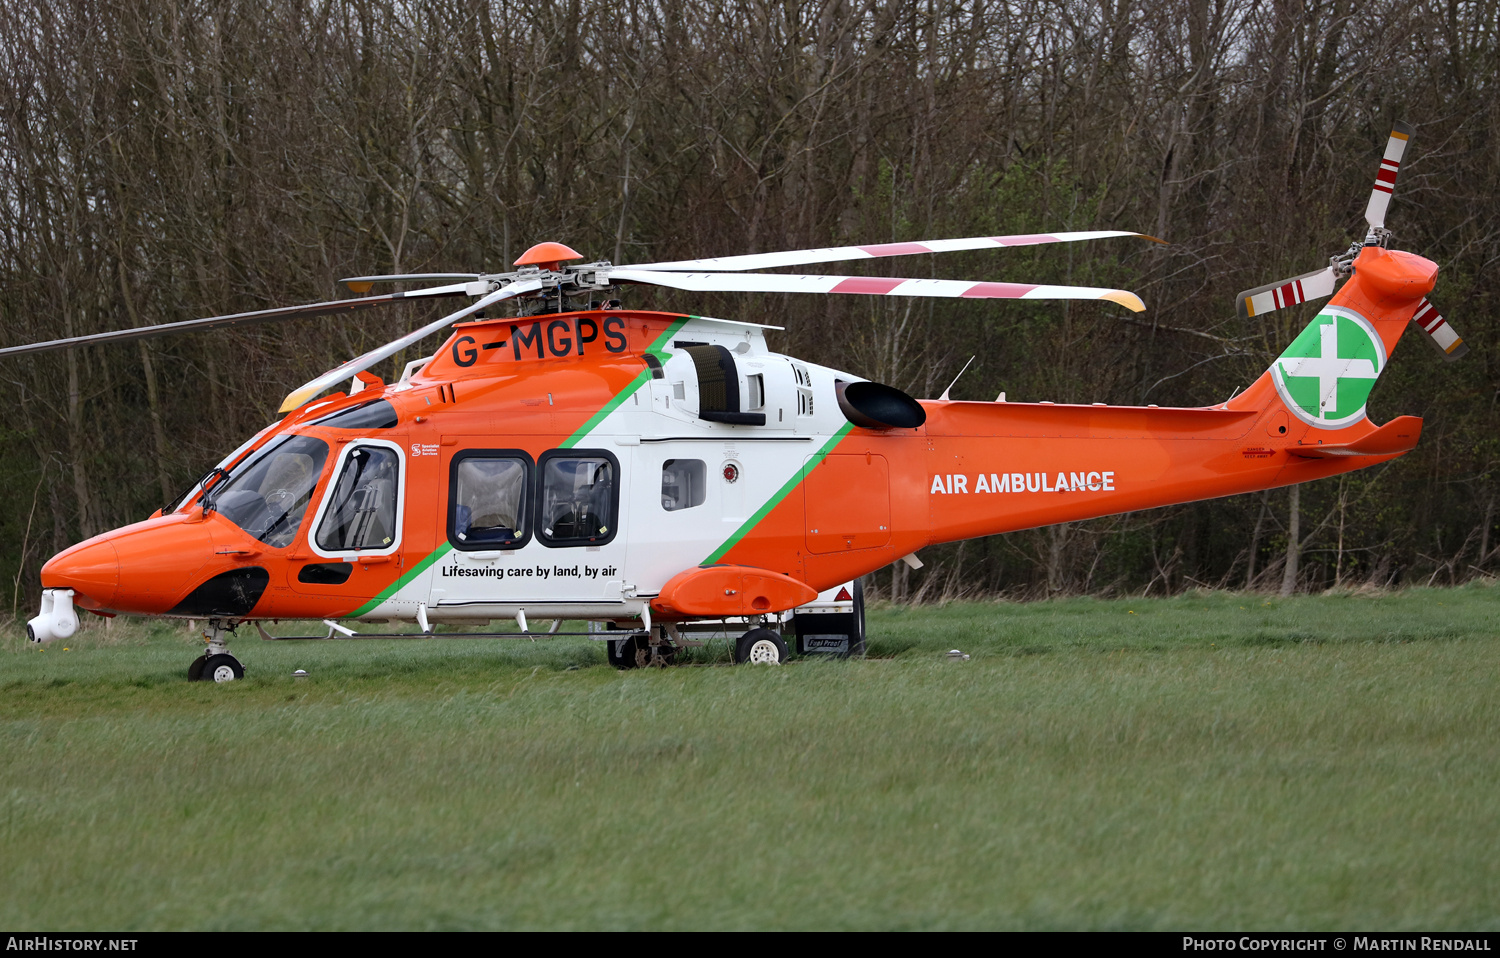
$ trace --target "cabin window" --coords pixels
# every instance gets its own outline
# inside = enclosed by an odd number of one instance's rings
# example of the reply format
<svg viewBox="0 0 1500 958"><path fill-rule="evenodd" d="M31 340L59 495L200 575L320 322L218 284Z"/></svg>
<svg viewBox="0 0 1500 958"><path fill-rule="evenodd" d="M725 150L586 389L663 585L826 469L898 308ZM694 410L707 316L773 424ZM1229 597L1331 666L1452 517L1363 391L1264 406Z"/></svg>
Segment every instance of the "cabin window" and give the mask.
<svg viewBox="0 0 1500 958"><path fill-rule="evenodd" d="M661 498L663 510L674 511L699 506L705 501L706 489L706 462L694 459L671 459L663 464Z"/></svg>
<svg viewBox="0 0 1500 958"><path fill-rule="evenodd" d="M509 450L493 451L478 450L458 453L451 468L449 523L449 541L459 549L467 551L517 548L526 543L529 533L528 517L531 461L525 453Z"/></svg>
<svg viewBox="0 0 1500 958"><path fill-rule="evenodd" d="M396 541L400 463L397 451L383 446L358 446L350 451L331 490L317 534L316 545L326 553L362 551L380 552L392 548Z"/></svg>
<svg viewBox="0 0 1500 958"><path fill-rule="evenodd" d="M597 545L611 540L615 536L618 499L618 465L613 455L603 451L563 450L544 455L539 466L541 480L538 525L539 536L545 544L553 546Z"/></svg>
<svg viewBox="0 0 1500 958"><path fill-rule="evenodd" d="M309 436L288 436L281 440L275 440L239 467L231 467L230 476L209 487L205 497L205 506L214 510L252 536L274 548L282 548L291 544L303 522L308 504L321 475L329 447L323 441Z"/></svg>

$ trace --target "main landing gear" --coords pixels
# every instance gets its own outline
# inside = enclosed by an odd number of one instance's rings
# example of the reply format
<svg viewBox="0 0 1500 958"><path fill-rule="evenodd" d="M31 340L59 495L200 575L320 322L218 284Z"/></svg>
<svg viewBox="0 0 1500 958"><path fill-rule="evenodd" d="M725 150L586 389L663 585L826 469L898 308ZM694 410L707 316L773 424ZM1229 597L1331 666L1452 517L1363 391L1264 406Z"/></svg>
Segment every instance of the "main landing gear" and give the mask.
<svg viewBox="0 0 1500 958"><path fill-rule="evenodd" d="M739 664L781 664L788 659L788 647L778 632L762 627L747 632L736 641L735 662Z"/></svg>
<svg viewBox="0 0 1500 958"><path fill-rule="evenodd" d="M226 633L232 634L235 628L234 624L226 624L218 620L209 620L209 628L202 633L208 648L205 654L194 660L188 667L188 677L190 681L213 681L219 683L243 679L245 673L242 664L228 652L225 637Z"/></svg>
<svg viewBox="0 0 1500 958"><path fill-rule="evenodd" d="M664 667L673 664L679 650L665 630L659 627L651 631L649 638L644 634L633 635L619 640L607 640L605 644L609 664L620 670L649 667Z"/></svg>
<svg viewBox="0 0 1500 958"><path fill-rule="evenodd" d="M682 646L703 644L683 639L676 628L671 626L657 626L648 634L640 633L605 641L609 664L620 670L650 667L665 667L673 664ZM751 620L755 627L735 641L734 661L738 664L782 664L789 658L788 646L777 631L767 628L759 621Z"/></svg>

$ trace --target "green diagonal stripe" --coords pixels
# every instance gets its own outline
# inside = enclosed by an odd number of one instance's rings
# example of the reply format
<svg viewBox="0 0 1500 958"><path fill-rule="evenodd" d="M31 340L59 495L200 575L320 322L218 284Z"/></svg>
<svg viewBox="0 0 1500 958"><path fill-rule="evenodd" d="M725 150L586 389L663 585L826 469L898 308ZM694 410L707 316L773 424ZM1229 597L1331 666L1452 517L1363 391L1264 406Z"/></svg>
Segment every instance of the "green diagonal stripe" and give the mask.
<svg viewBox="0 0 1500 958"><path fill-rule="evenodd" d="M452 544L445 541L437 548L370 601L345 617L353 618L367 614L408 584L417 576L448 554L452 549ZM560 448L571 448L581 441L615 409L651 378L651 370L643 371L618 394L607 403L570 437L560 444ZM662 350L693 316L685 316L671 324L646 350L661 360L668 358Z"/></svg>
<svg viewBox="0 0 1500 958"><path fill-rule="evenodd" d="M560 448L573 448L598 426L608 416L643 385L652 379L652 371L647 369L638 374L636 378L599 410L571 436L560 444ZM645 351L656 356L660 361L668 358L661 350L686 323L695 317L690 316L674 321Z"/></svg>
<svg viewBox="0 0 1500 958"><path fill-rule="evenodd" d="M793 476L722 544L703 561L701 565L710 565L717 562L757 525L822 461L852 428L854 424L846 424L829 439L818 451L808 458Z"/></svg>
<svg viewBox="0 0 1500 958"><path fill-rule="evenodd" d="M385 601L452 550L452 545L445 541L436 549L419 562L373 599L345 617L354 618L368 613Z"/></svg>

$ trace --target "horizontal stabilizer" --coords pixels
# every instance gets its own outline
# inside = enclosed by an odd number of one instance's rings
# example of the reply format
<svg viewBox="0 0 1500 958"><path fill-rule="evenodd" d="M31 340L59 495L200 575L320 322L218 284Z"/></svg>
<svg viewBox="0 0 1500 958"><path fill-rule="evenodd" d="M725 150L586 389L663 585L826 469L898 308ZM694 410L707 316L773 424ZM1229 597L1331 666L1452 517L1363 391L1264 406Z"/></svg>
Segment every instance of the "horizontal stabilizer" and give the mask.
<svg viewBox="0 0 1500 958"><path fill-rule="evenodd" d="M1420 417L1400 416L1360 439L1348 443L1293 446L1287 449L1293 455L1305 458L1337 458L1353 456L1390 456L1403 454L1414 448L1420 436L1423 421Z"/></svg>
<svg viewBox="0 0 1500 958"><path fill-rule="evenodd" d="M1468 352L1468 347L1431 303L1423 298L1411 320L1426 334L1429 340L1447 361L1457 360Z"/></svg>
<svg viewBox="0 0 1500 958"><path fill-rule="evenodd" d="M1241 319L1249 319L1259 315L1314 299L1331 296L1335 289L1337 278L1332 267L1324 269L1242 292L1237 296L1237 308Z"/></svg>

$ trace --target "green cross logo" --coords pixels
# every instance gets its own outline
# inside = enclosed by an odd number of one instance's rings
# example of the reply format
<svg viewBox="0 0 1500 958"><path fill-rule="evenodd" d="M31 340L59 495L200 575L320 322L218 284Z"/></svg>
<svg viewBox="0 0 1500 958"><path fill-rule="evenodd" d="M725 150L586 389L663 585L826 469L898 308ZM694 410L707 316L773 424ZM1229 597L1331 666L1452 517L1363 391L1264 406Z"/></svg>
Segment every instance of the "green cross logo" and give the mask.
<svg viewBox="0 0 1500 958"><path fill-rule="evenodd" d="M1385 355L1382 341L1368 321L1351 310L1326 306L1292 343L1272 367L1273 377L1278 392L1291 410L1307 423L1324 428L1336 428L1346 426L1364 418L1367 399L1384 365Z"/></svg>

